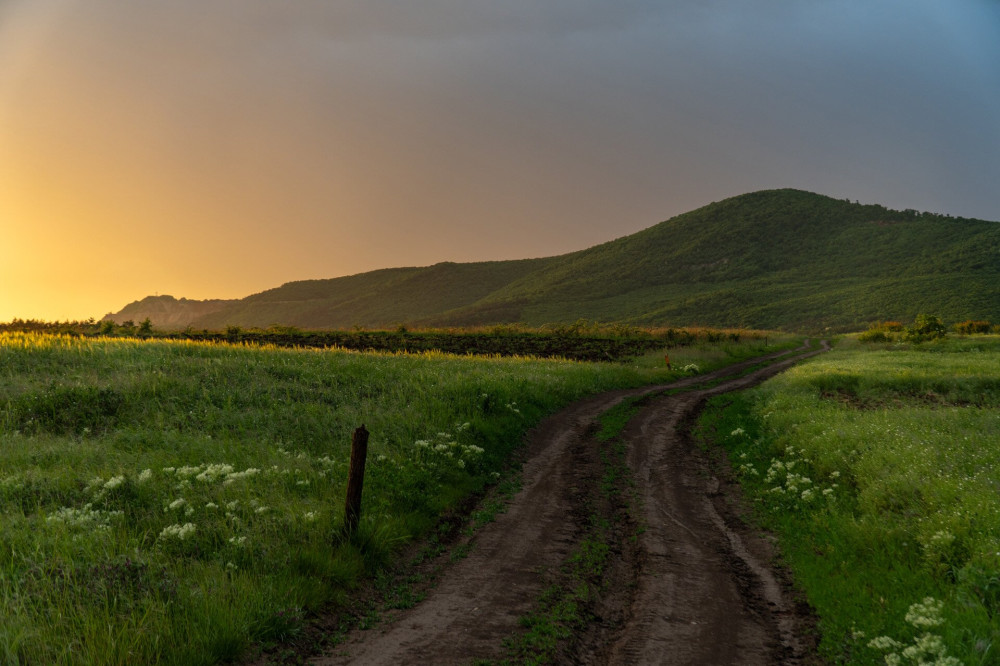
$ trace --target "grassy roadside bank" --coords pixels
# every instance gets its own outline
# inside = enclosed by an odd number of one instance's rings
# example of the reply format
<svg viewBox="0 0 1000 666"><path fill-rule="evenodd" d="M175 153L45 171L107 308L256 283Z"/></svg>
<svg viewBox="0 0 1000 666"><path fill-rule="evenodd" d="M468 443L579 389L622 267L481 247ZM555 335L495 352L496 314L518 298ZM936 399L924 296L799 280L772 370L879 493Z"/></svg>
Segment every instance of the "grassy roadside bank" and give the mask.
<svg viewBox="0 0 1000 666"><path fill-rule="evenodd" d="M848 339L830 353L792 369L751 392L712 400L700 424L706 435L724 445L763 525L779 536L783 556L821 618L822 655L835 663L880 664L1000 664L1000 337L978 336L914 345L867 346Z"/></svg>
<svg viewBox="0 0 1000 666"><path fill-rule="evenodd" d="M555 409L593 392L671 380L687 365L691 374L765 352L758 341L705 343L678 350L671 373L656 352L624 365L529 359L290 350L230 345L7 333L0 337L0 532L0 660L6 663L215 663L240 656L253 641L279 641L298 632L313 611L344 599L361 579L380 570L403 544L428 532L443 513L492 483L526 429ZM372 433L361 531L353 540L338 539L351 429L363 422Z"/></svg>

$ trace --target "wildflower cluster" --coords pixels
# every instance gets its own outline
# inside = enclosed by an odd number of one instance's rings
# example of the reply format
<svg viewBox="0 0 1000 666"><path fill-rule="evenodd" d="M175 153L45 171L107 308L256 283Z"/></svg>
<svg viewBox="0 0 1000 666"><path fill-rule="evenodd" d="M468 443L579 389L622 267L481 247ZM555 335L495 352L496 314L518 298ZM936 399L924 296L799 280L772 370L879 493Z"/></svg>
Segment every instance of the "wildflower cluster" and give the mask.
<svg viewBox="0 0 1000 666"><path fill-rule="evenodd" d="M868 641L868 647L885 653L884 659L887 666L899 666L905 663L922 664L937 666L961 666L961 662L956 658L948 655L948 650L941 636L928 631L944 625L942 613L944 602L927 596L922 602L917 602L910 606L905 617L906 621L916 629L925 632L914 637L909 645L888 636L880 636Z"/></svg>
<svg viewBox="0 0 1000 666"><path fill-rule="evenodd" d="M188 517L194 513L194 507L189 504L185 498L177 498L164 506L164 513L168 513L175 511L182 510Z"/></svg>
<svg viewBox="0 0 1000 666"><path fill-rule="evenodd" d="M221 480L223 485L230 485L236 481L255 476L262 471L257 468L251 468L241 471L236 471L232 465L224 463L214 463L194 466L166 467L161 470L167 475L172 475L179 480L178 488L190 487L190 479L203 483L213 483Z"/></svg>
<svg viewBox="0 0 1000 666"><path fill-rule="evenodd" d="M96 477L92 478L84 488L84 493L91 496L91 501L87 502L80 508L64 506L46 517L46 522L63 524L77 528L98 531L104 531L109 529L112 520L123 515L122 510L104 510L93 507L95 503L99 504L103 499L125 485L127 480L125 475L117 475L107 479Z"/></svg>
<svg viewBox="0 0 1000 666"><path fill-rule="evenodd" d="M463 469L470 469L479 461L485 450L477 445L461 443L455 436L448 432L437 432L434 436L428 439L417 440L415 444L417 465L425 470L437 473L446 471L454 468ZM455 431L460 434L464 432L471 426L467 423L456 424Z"/></svg>
<svg viewBox="0 0 1000 666"><path fill-rule="evenodd" d="M835 481L839 476L839 472L831 472L829 485L817 483L806 474L811 462L805 455L805 450L788 447L784 461L773 457L763 479L763 483L769 487L766 492L774 503L774 509L800 509L815 505L819 499L824 499L828 502L834 502L839 484ZM754 475L759 475L756 469L744 463L739 468L742 472ZM747 471L748 466L753 471Z"/></svg>
<svg viewBox="0 0 1000 666"><path fill-rule="evenodd" d="M73 527L91 530L106 530L110 528L111 520L123 515L123 511L105 511L94 509L91 503L87 503L80 509L65 507L59 509L54 513L46 517L46 521L52 523L61 523Z"/></svg>
<svg viewBox="0 0 1000 666"><path fill-rule="evenodd" d="M740 474L747 476L759 476L759 472L751 462L748 462L748 454L744 452L739 455L740 463L737 468Z"/></svg>
<svg viewBox="0 0 1000 666"><path fill-rule="evenodd" d="M95 477L89 481L85 488L85 493L92 494L92 502L98 503L111 493L124 486L127 480L125 475L116 475L106 480L101 477Z"/></svg>
<svg viewBox="0 0 1000 666"><path fill-rule="evenodd" d="M161 539L177 539L183 541L196 532L196 528L195 524L189 522L182 525L178 524L173 524L166 527L162 530L158 538Z"/></svg>
<svg viewBox="0 0 1000 666"><path fill-rule="evenodd" d="M316 458L304 452L290 451L279 446L276 451L287 460L285 464L240 469L230 463L220 462L164 467L155 472L145 470L134 478L136 484L147 483L155 476L162 484L161 508L168 524L162 526L156 545L165 551L180 554L197 551L206 554L217 549L219 543L226 544L220 555L235 548L242 550L248 538L253 539L259 531L273 529L276 524L307 526L318 521L321 515L310 503L276 508L247 494L258 496L266 489L294 490L300 495L309 492L317 479L322 477L339 464L328 457Z"/></svg>
<svg viewBox="0 0 1000 666"><path fill-rule="evenodd" d="M739 463L737 469L741 475L759 477L759 473L755 466L750 462L748 453L744 451L738 455ZM734 441L733 446L741 446L748 442L750 437L747 432L743 427L736 427L729 433L729 437Z"/></svg>
<svg viewBox="0 0 1000 666"><path fill-rule="evenodd" d="M686 365L681 368L681 371L685 373L696 374L700 373L700 367L696 364L692 363Z"/></svg>

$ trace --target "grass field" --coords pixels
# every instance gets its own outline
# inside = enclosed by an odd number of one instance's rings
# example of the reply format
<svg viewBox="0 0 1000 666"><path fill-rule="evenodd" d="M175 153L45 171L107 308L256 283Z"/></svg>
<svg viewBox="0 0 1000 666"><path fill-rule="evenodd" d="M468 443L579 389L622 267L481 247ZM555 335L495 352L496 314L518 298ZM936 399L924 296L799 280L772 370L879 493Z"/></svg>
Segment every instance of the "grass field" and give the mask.
<svg viewBox="0 0 1000 666"><path fill-rule="evenodd" d="M758 340L697 345L670 351L675 370L668 372L658 351L624 365L548 360L294 350L185 342L7 333L0 335L0 621L0 662L14 664L214 663L236 658L254 644L274 643L295 635L315 610L342 602L359 582L386 564L403 544L428 532L441 516L498 478L526 429L557 407L596 391L668 380L680 374L702 371L765 351ZM358 533L351 540L340 537L350 432L363 422L371 433L363 519Z"/></svg>
<svg viewBox="0 0 1000 666"><path fill-rule="evenodd" d="M880 664L1000 664L1000 337L977 336L913 345L866 346L848 338L831 353L790 370L747 395L719 397L701 423L726 444L733 465L757 505L762 522L779 534L782 552L820 618L823 655L837 663Z"/></svg>

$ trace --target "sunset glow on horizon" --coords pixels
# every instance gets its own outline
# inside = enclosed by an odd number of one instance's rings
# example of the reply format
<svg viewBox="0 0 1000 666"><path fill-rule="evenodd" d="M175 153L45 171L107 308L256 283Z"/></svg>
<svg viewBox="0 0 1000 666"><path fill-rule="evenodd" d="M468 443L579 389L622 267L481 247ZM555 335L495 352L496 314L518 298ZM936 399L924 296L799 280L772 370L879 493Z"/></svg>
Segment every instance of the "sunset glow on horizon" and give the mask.
<svg viewBox="0 0 1000 666"><path fill-rule="evenodd" d="M98 318L155 292L196 299L238 298L295 280L334 277L387 267L555 255L608 241L717 200L759 189L791 187L869 203L998 220L1000 211L1000 5L984 0L956 3L886 1L662 3L633 0L611 6L557 0L553 3L434 0L413 3L207 2L122 3L105 0L0 0L0 322L20 317L53 320Z"/></svg>

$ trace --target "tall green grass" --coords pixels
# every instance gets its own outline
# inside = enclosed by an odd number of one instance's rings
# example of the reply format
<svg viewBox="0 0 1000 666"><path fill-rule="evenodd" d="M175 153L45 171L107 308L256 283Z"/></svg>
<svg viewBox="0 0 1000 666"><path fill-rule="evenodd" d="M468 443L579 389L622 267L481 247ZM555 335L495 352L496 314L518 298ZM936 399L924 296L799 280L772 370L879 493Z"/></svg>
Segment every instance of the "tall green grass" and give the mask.
<svg viewBox="0 0 1000 666"><path fill-rule="evenodd" d="M0 337L0 662L11 664L208 664L238 658L252 642L284 640L300 631L310 611L343 601L360 580L386 564L403 543L421 535L468 496L495 481L526 429L560 406L596 391L668 380L673 376L654 355L627 365L525 359L288 350L194 343L7 333ZM348 540L340 535L351 431L363 423L371 434L360 532ZM757 343L694 347L678 353L702 364L702 370L763 351Z"/></svg>
<svg viewBox="0 0 1000 666"><path fill-rule="evenodd" d="M865 347L848 340L837 350L784 373L744 397L717 399L717 409L702 422L720 434L745 485L757 502L763 522L778 532L784 556L820 618L823 654L835 662L867 664L885 663L1000 664L1000 337L979 337L922 344Z"/></svg>

